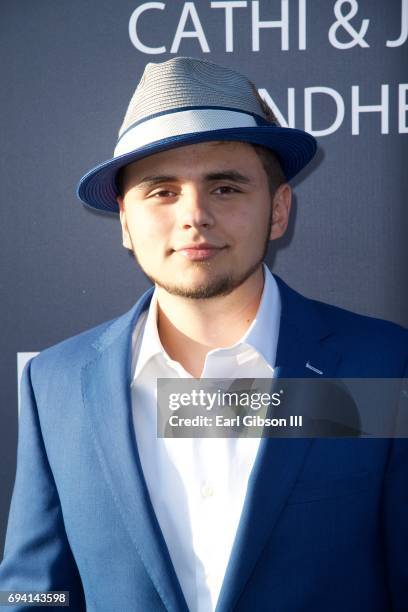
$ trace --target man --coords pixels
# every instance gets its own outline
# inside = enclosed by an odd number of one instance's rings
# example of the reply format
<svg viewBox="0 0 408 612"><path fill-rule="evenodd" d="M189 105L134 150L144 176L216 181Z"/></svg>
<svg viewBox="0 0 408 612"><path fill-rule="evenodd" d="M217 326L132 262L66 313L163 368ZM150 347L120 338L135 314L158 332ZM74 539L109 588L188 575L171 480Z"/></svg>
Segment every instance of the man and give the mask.
<svg viewBox="0 0 408 612"><path fill-rule="evenodd" d="M313 138L302 131L279 127L244 75L202 60L179 57L160 64L149 64L131 101L119 137L114 158L92 170L80 182L79 195L90 207L119 212L125 248L131 249L156 288L146 293L129 313L49 349L30 362L24 372L17 473L0 576L1 590L70 591L71 608L76 611L216 611L339 612L349 611L398 612L408 609L407 517L408 503L408 446L403 439L173 439L156 437L156 380L165 377L266 378L305 377L403 377L407 361L407 333L396 325L360 316L301 297L262 264L267 244L285 234L292 194L287 182L312 159L316 146Z"/></svg>

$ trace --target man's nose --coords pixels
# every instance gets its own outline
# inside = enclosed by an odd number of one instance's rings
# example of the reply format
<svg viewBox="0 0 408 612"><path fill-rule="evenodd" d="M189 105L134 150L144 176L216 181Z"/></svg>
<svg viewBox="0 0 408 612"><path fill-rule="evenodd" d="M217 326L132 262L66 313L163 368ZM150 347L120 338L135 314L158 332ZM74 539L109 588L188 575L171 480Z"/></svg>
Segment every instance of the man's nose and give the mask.
<svg viewBox="0 0 408 612"><path fill-rule="evenodd" d="M184 229L197 228L210 228L215 224L215 220L212 210L211 212L210 197L202 190L194 187L185 190L178 203L178 220L180 228Z"/></svg>

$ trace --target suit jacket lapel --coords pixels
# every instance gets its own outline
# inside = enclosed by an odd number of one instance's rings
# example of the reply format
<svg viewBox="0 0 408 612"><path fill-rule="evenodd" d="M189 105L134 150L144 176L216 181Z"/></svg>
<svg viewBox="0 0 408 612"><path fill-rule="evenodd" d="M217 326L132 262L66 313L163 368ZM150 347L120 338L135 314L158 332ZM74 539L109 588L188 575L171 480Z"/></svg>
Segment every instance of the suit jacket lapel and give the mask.
<svg viewBox="0 0 408 612"><path fill-rule="evenodd" d="M150 500L139 457L134 432L131 407L130 383L131 361L131 337L135 322L150 302L151 292L147 292L131 311L113 323L94 345L96 351L94 359L84 366L82 373L83 396L85 405L92 421L91 426L102 473L108 484L128 532L142 561L166 608L175 612L188 611L186 603Z"/></svg>
<svg viewBox="0 0 408 612"><path fill-rule="evenodd" d="M279 378L305 378L319 376L327 378L334 377L340 361L340 354L334 349L328 346L327 340L332 336L334 331L323 317L313 301L306 298L290 288L279 277L274 275L278 284L282 305L280 327L278 342L276 363L279 368Z"/></svg>
<svg viewBox="0 0 408 612"><path fill-rule="evenodd" d="M247 493L237 533L216 610L218 612L225 612L233 609L252 572L261 553L283 509L313 442L313 438L283 439L265 439L261 441L256 461L249 480ZM324 347L324 339L331 335L332 331L319 316L311 301L304 298L292 290L276 276L282 303L282 309L277 352L278 377L283 378L334 377L340 356L334 351Z"/></svg>

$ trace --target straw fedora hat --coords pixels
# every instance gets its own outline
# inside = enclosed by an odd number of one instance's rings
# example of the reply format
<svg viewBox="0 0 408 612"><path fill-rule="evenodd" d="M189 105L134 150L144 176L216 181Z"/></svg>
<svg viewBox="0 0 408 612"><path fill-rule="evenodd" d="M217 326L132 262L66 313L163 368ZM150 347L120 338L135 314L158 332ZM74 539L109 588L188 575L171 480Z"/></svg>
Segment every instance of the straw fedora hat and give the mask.
<svg viewBox="0 0 408 612"><path fill-rule="evenodd" d="M83 176L78 185L78 196L87 205L102 211L119 212L116 200L118 193L116 178L118 171L127 164L158 152L179 146L215 140L240 141L261 145L276 152L287 180L293 178L313 157L316 151L316 140L308 133L297 129L281 127L277 122L273 123L267 120L252 84L245 76L234 70L204 60L185 57L177 57L162 63L148 63L129 104L112 158L98 165Z"/></svg>

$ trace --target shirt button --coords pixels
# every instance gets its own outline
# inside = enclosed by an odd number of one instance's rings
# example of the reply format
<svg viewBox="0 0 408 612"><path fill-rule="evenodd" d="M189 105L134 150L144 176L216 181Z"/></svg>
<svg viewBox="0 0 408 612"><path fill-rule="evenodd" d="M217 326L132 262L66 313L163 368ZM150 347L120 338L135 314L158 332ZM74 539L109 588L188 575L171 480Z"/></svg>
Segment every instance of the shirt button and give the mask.
<svg viewBox="0 0 408 612"><path fill-rule="evenodd" d="M207 483L203 485L201 489L201 494L203 498L208 498L213 496L215 492L213 487L209 484Z"/></svg>

